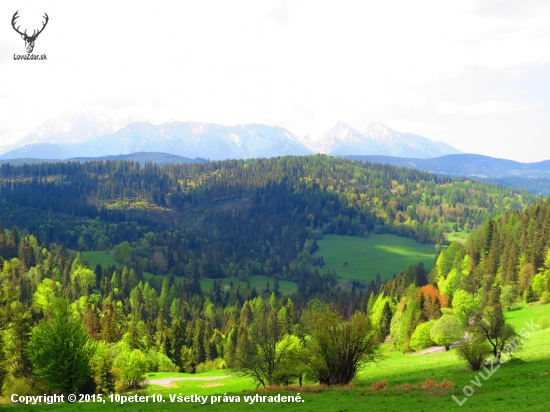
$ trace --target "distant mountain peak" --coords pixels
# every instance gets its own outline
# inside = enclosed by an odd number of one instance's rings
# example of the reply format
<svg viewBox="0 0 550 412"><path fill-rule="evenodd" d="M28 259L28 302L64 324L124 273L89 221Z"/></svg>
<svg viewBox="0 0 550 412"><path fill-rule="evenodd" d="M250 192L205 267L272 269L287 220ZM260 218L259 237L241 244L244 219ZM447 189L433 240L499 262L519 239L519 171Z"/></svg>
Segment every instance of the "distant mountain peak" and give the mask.
<svg viewBox="0 0 550 412"><path fill-rule="evenodd" d="M0 133L0 154L2 158L17 158L34 156L45 158L45 152L49 153L47 158L60 159L71 157L81 157L115 155L134 152L154 152L159 151L191 158L197 157L218 160L233 158L265 157L319 153L334 155L379 155L424 158L436 157L461 152L449 146L414 134L397 132L378 122L373 123L363 131L356 130L343 121L339 121L324 133L308 135L301 137L282 127L254 123L231 126L209 123L172 121L157 125L139 116L131 116L118 121L96 110L70 111L48 121L23 136L16 134Z"/></svg>
<svg viewBox="0 0 550 412"><path fill-rule="evenodd" d="M404 157L430 158L461 152L441 142L435 142L421 136L405 133L397 132L379 122L374 122L362 131L354 129L341 120L323 134L319 135L307 135L301 138L301 142L315 152L336 155L358 154L365 155L380 155Z"/></svg>

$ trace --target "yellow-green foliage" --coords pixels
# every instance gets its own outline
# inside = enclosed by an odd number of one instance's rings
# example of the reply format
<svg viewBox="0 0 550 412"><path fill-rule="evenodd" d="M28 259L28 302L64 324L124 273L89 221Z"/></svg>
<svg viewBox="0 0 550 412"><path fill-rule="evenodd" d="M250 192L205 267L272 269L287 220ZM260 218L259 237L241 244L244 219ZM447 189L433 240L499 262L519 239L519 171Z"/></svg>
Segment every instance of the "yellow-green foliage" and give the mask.
<svg viewBox="0 0 550 412"><path fill-rule="evenodd" d="M384 306L387 301L393 313L395 313L396 307L395 303L393 301L390 297L385 297L383 291L377 298L372 308L370 318L373 325L377 327L379 326L382 316Z"/></svg>
<svg viewBox="0 0 550 412"><path fill-rule="evenodd" d="M410 347L416 350L424 349L433 345L433 341L430 336L430 330L432 325L434 321L428 321L430 322L425 322L418 325L415 329L411 337L410 342Z"/></svg>

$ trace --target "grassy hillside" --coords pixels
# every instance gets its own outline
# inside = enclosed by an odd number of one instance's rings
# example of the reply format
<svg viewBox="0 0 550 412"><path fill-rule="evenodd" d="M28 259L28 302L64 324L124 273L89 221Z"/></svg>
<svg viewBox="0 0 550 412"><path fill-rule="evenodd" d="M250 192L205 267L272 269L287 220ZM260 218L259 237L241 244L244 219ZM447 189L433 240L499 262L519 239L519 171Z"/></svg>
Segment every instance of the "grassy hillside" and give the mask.
<svg viewBox="0 0 550 412"><path fill-rule="evenodd" d="M391 278L394 273L398 273L404 270L409 262L415 264L423 262L428 271L432 268L435 255L435 248L433 244L422 244L405 238L387 234L381 234L365 238L350 236L327 235L318 241L319 249L314 255L323 257L325 265L320 272L324 273L328 270L335 270L338 276L344 279L354 279L369 283L379 273L383 279ZM99 262L104 268L110 265L119 266L118 262L109 254L103 251L89 251L82 253L84 259L88 261L92 270ZM251 276L248 281L260 294L269 282L270 290L273 290L273 279L263 276ZM279 280L280 291L288 295L296 290L297 284L289 281ZM234 277L221 279L223 286L229 285L232 281L235 287L240 286L242 290L247 287L247 282ZM210 279L202 279L201 284L203 291L209 291L214 281ZM144 272L145 278L153 277L150 273ZM176 278L176 282L181 282L182 278Z"/></svg>
<svg viewBox="0 0 550 412"><path fill-rule="evenodd" d="M94 269L98 263L104 268L108 266L113 266L118 267L120 263L116 261L112 255L103 251L84 251L86 252L81 252L84 259L88 262L91 269Z"/></svg>
<svg viewBox="0 0 550 412"><path fill-rule="evenodd" d="M547 389L550 384L550 328L536 330L525 342L524 349L516 354L519 360L505 362L486 380L478 376L478 372L472 371L457 357L455 351L419 356L391 351L387 344L384 359L377 364L369 364L349 387L337 388L304 387L273 391L258 391L260 396L273 396L279 393L295 396L299 392L304 403L274 403L248 404L244 402L244 395L255 395L254 386L249 378L227 377L228 371L211 371L193 375L165 373L148 374L147 379L158 379L170 377L197 379L174 382L168 385L149 385L141 394L159 394L163 395L163 402L114 404L106 403L81 403L77 405L64 404L21 407L8 407L4 409L25 410L70 411L77 409L87 411L123 410L130 411L175 411L180 409L211 411L233 410L237 411L262 409L268 411L290 410L301 411L351 411L365 409L379 411L434 411L438 410L499 411L547 411ZM532 306L527 305L511 312L506 312L506 317L518 330L525 326L523 322L532 320L536 325L544 317L550 317L550 305L541 306L537 303ZM206 404L170 402L169 394L187 396L195 394L209 397ZM211 403L210 395L240 395L241 403ZM462 389L470 385L475 391L461 407L452 399L453 394L461 402L465 397ZM448 386L436 387L427 378L440 385L445 378ZM471 383L479 381L481 386ZM488 372L482 371L485 377Z"/></svg>
<svg viewBox="0 0 550 412"><path fill-rule="evenodd" d="M433 244L422 244L405 238L387 234L380 234L366 238L347 236L327 235L318 241L319 249L315 252L315 256L323 256L325 263L323 270L330 269L336 271L338 277L369 282L375 278L378 272L384 280L391 277L395 274L404 270L409 262L413 264L423 263L428 271L432 268L436 250Z"/></svg>

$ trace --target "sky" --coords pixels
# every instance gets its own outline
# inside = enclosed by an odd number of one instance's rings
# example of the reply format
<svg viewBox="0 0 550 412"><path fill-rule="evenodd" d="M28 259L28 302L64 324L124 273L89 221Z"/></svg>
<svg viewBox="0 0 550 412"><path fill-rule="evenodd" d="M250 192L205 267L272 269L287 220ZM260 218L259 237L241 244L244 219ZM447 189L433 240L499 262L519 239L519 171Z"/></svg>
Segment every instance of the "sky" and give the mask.
<svg viewBox="0 0 550 412"><path fill-rule="evenodd" d="M142 116L158 123L170 120L206 122L230 125L256 123L281 126L301 136L310 133L322 133L341 120L359 131L378 121L397 131L413 133L447 143L462 151L526 162L550 160L550 2L542 0L459 1L419 0L324 1L287 0L107 1L5 0L0 3L0 130L31 130L47 120L68 111L94 109L115 117ZM34 54L47 56L47 61L14 61L14 55L26 54L23 41L11 26L12 15L18 10L20 27L31 32L41 26L46 11L50 22L36 40Z"/></svg>

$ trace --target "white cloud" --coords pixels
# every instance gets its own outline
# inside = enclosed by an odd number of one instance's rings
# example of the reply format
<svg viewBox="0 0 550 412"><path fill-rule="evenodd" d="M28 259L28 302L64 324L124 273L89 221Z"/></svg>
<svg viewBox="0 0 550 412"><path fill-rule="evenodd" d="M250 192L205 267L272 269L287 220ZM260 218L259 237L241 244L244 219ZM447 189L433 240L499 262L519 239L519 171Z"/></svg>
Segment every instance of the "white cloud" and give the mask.
<svg viewBox="0 0 550 412"><path fill-rule="evenodd" d="M434 112L439 115L457 115L457 114L469 116L475 116L493 114L500 114L504 115L510 113L528 111L536 108L536 105L523 102L521 103L506 101L486 100L488 101L478 102L462 107L447 101L442 102L435 107Z"/></svg>
<svg viewBox="0 0 550 412"><path fill-rule="evenodd" d="M504 114L531 110L534 106L527 103L519 103L491 100L481 102L467 106L462 112L466 115L476 115L499 114Z"/></svg>

